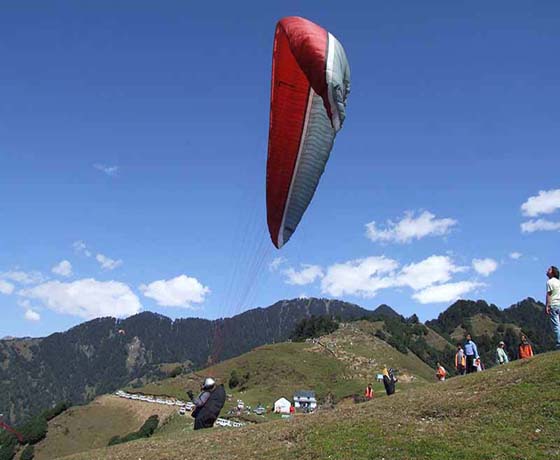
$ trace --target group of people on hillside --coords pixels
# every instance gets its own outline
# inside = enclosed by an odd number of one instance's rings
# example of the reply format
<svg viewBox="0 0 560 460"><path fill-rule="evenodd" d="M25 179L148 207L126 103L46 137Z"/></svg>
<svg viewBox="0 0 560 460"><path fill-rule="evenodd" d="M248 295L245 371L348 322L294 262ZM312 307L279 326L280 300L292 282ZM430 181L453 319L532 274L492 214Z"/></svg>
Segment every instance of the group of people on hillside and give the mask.
<svg viewBox="0 0 560 460"><path fill-rule="evenodd" d="M518 350L517 355L519 359L524 359L529 358L535 356L531 345L525 335L522 335L520 344L518 346ZM508 363L510 360L505 349L506 343L500 340L496 353L496 364L500 365Z"/></svg>
<svg viewBox="0 0 560 460"><path fill-rule="evenodd" d="M384 366L382 373L382 378L385 389L388 396L389 396L395 393L396 385L398 379L395 375L394 369ZM365 400L371 400L374 396L373 388L371 383L369 383L366 388L364 394Z"/></svg>
<svg viewBox="0 0 560 460"><path fill-rule="evenodd" d="M560 350L560 276L559 269L555 266L550 266L547 270L546 299L545 312L550 318L555 336L556 348ZM461 375L483 370L484 368L479 355L477 347L470 334L466 334L465 344L457 343L457 351L455 355L455 368L458 374ZM532 347L527 338L526 335L522 335L520 344L518 346L517 353L518 359L525 359L533 357L534 353ZM510 360L506 350L506 345L504 341L500 341L496 349L495 359L497 365L507 364ZM436 378L440 381L444 381L448 373L443 366L438 362L436 365Z"/></svg>
<svg viewBox="0 0 560 460"><path fill-rule="evenodd" d="M455 368L458 374L461 375L484 370L484 366L480 358L476 344L472 339L471 335L467 333L464 345L457 342L457 350L455 356ZM532 357L534 353L531 345L525 335L522 335L520 343L518 347L518 358L523 359ZM505 348L506 345L504 341L500 341L496 349L496 364L500 365L508 363L510 360ZM444 382L447 372L439 362L436 365L436 379Z"/></svg>
<svg viewBox="0 0 560 460"><path fill-rule="evenodd" d="M460 343L457 343L457 350L455 356L455 369L459 375L480 371L484 369L482 362L481 362L476 343L472 339L471 335L467 333L464 345ZM436 378L440 381L444 381L447 375L447 371L440 362L436 362Z"/></svg>

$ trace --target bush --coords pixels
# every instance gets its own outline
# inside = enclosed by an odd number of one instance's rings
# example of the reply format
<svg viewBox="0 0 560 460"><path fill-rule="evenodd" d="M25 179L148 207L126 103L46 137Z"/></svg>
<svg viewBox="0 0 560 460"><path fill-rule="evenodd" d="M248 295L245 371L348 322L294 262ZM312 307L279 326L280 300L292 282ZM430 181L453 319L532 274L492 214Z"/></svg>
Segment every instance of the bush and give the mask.
<svg viewBox="0 0 560 460"><path fill-rule="evenodd" d="M16 429L23 438L22 444L30 444L23 452L29 452L25 455L32 455L28 458L33 458L34 452L32 445L35 444L45 438L48 430L48 421L52 419L66 410L72 405L68 402L64 401L59 403L52 408L44 411L29 420L24 424ZM7 454L3 454L3 447L2 436L0 436L0 460L5 460Z"/></svg>
<svg viewBox="0 0 560 460"><path fill-rule="evenodd" d="M316 316L312 315L311 317L302 319L296 326L290 337L291 340L296 341L304 341L309 338L314 338L331 333L337 330L339 326L339 322L328 316Z"/></svg>
<svg viewBox="0 0 560 460"><path fill-rule="evenodd" d="M22 452L20 458L20 460L33 460L34 456L34 447L33 445L29 445L25 447L25 448Z"/></svg>
<svg viewBox="0 0 560 460"><path fill-rule="evenodd" d="M374 335L384 341L385 341L387 337L385 333L381 330L377 330Z"/></svg>
<svg viewBox="0 0 560 460"><path fill-rule="evenodd" d="M110 446L115 445L120 443L120 439L121 439L119 435L116 435L109 439L108 446Z"/></svg>
<svg viewBox="0 0 560 460"><path fill-rule="evenodd" d="M46 437L48 426L46 418L42 414L33 418L16 430L21 434L23 438L23 444L34 444L40 441Z"/></svg>
<svg viewBox="0 0 560 460"><path fill-rule="evenodd" d="M0 429L0 460L12 460L15 454L15 449L18 442L15 436L7 432Z"/></svg>
<svg viewBox="0 0 560 460"><path fill-rule="evenodd" d="M52 408L44 411L40 415L45 418L48 421L59 415L66 410L71 407L71 403L67 401L64 401L59 403Z"/></svg>
<svg viewBox="0 0 560 460"><path fill-rule="evenodd" d="M238 375L236 370L235 369L231 371L230 378L228 382L228 385L230 389L232 389L238 386L240 382L239 379Z"/></svg>
<svg viewBox="0 0 560 460"><path fill-rule="evenodd" d="M145 422L138 432L139 433L141 437L149 437L154 433L158 426L159 420L158 416L156 415L151 415Z"/></svg>
<svg viewBox="0 0 560 460"><path fill-rule="evenodd" d="M177 366L172 370L170 371L168 376L171 378L174 378L182 374L183 372L183 367L181 366Z"/></svg>
<svg viewBox="0 0 560 460"><path fill-rule="evenodd" d="M156 429L159 423L159 419L157 415L152 415L147 419L139 430L135 432L130 433L122 437L118 436L119 435L112 437L109 441L108 446L124 443L135 440L152 436Z"/></svg>
<svg viewBox="0 0 560 460"><path fill-rule="evenodd" d="M387 343L398 350L399 351L404 354L408 354L408 349L404 343L396 338L392 336L388 338Z"/></svg>
<svg viewBox="0 0 560 460"><path fill-rule="evenodd" d="M12 460L15 455L15 445L0 445L0 460Z"/></svg>

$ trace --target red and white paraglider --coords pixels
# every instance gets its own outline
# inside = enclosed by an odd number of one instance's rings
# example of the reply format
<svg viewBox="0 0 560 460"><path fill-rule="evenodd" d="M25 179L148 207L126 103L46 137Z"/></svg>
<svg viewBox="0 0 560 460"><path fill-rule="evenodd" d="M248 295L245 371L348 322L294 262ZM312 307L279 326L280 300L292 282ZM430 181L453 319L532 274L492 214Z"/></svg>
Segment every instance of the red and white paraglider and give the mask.
<svg viewBox="0 0 560 460"><path fill-rule="evenodd" d="M311 201L330 154L336 134L340 130L345 119L346 102L350 89L350 71L345 52L339 41L325 29L302 17L285 17L277 23L274 37L272 71L269 136L266 178L268 228L274 247L281 248L291 237ZM242 285L242 295L231 312L236 311L246 300L257 277L262 271L266 258L263 254L264 247L259 246L248 263L251 281L238 283L232 282L232 286ZM228 323L224 320L216 323L210 361L215 364L222 356Z"/></svg>
<svg viewBox="0 0 560 460"><path fill-rule="evenodd" d="M350 70L344 49L338 40L326 30L310 21L300 17L285 17L278 22L274 39L270 119L267 170L267 222L272 242L279 249L291 238L313 196L330 154L336 134L341 128L345 118L346 101L350 90Z"/></svg>

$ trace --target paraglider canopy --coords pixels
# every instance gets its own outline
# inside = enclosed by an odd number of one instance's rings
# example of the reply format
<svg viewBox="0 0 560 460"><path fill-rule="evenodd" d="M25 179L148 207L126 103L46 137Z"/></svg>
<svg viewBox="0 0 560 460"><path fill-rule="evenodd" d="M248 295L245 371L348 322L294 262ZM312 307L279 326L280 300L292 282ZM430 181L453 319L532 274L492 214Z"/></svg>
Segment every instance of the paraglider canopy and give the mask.
<svg viewBox="0 0 560 460"><path fill-rule="evenodd" d="M1 421L0 422L0 429L3 429L8 432L13 434L17 438L20 443L23 443L24 440L22 435L16 431L8 425Z"/></svg>
<svg viewBox="0 0 560 460"><path fill-rule="evenodd" d="M330 154L336 134L341 128L346 116L346 100L350 90L350 70L344 49L338 40L326 30L310 21L300 17L285 17L278 22L275 35L273 53L270 119L267 170L267 218L270 236L274 245L279 249L288 241L299 223L313 196Z"/></svg>

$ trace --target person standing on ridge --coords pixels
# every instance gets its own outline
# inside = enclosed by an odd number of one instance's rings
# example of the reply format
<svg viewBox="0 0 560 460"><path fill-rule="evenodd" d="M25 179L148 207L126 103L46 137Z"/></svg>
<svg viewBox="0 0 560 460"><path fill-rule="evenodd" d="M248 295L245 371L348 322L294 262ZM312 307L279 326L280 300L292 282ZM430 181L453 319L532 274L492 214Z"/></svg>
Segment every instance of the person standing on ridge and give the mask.
<svg viewBox="0 0 560 460"><path fill-rule="evenodd" d="M518 348L518 355L519 359L524 359L528 358L533 357L533 352L531 344L528 341L526 336L522 334L521 338L521 342Z"/></svg>
<svg viewBox="0 0 560 460"><path fill-rule="evenodd" d="M466 341L464 346L464 350L466 357L466 373L468 374L476 371L474 363L475 359L479 359L479 355L476 344L472 340L471 334L466 334Z"/></svg>
<svg viewBox="0 0 560 460"><path fill-rule="evenodd" d="M372 399L374 395L371 383L369 383L366 388L365 392L365 396L366 400L370 400Z"/></svg>
<svg viewBox="0 0 560 460"><path fill-rule="evenodd" d="M550 316L555 335L556 343L556 348L560 349L560 279L559 269L554 266L550 266L548 269L546 274L548 278L547 282L546 303L546 314Z"/></svg>
<svg viewBox="0 0 560 460"><path fill-rule="evenodd" d="M506 364L510 361L505 350L505 343L502 341L500 341L496 350L496 364L500 365L502 364Z"/></svg>
<svg viewBox="0 0 560 460"><path fill-rule="evenodd" d="M195 430L212 427L225 403L226 395L223 385L217 386L213 378L206 378L203 383L200 394L195 398L190 390L187 393L192 401L196 405L191 415L195 418L194 429Z"/></svg>
<svg viewBox="0 0 560 460"><path fill-rule="evenodd" d="M455 367L459 375L464 375L466 370L466 357L462 346L459 342L457 345L457 351L455 355Z"/></svg>
<svg viewBox="0 0 560 460"><path fill-rule="evenodd" d="M384 370L383 382L386 390L387 395L389 396L395 393L395 387L396 383L398 380L394 375L394 371L391 367L385 375L385 373L386 367Z"/></svg>

